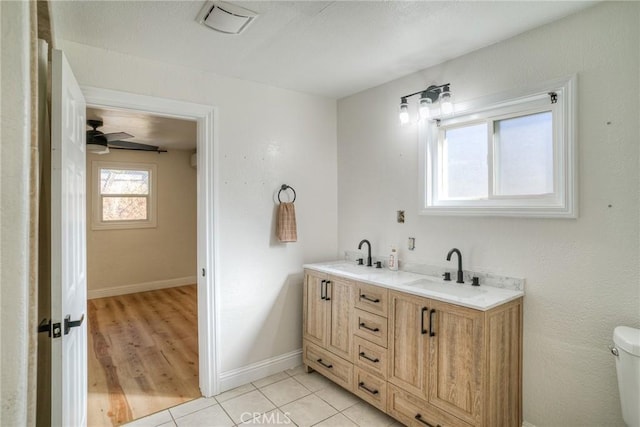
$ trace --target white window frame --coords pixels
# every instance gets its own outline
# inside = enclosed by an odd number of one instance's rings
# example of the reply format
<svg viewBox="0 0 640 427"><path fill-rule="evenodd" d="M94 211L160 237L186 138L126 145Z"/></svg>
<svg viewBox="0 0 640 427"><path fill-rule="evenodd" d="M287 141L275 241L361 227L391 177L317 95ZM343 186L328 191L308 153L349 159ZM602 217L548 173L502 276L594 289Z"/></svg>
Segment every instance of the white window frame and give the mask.
<svg viewBox="0 0 640 427"><path fill-rule="evenodd" d="M576 77L573 76L544 83L532 88L504 93L457 105L455 116L437 121L420 122L419 136L420 142L419 164L420 182L420 215L498 216L560 218L577 218L578 213L577 192L577 146L575 138L575 93ZM551 110L553 119L554 189L552 194L523 196L502 196L493 194L494 178L493 171L493 123L497 120L537 113ZM489 197L481 199L449 199L441 197L442 169L442 161L440 157L444 130L459 126L468 126L487 121L489 134L488 158L489 166ZM550 92L556 95L556 102L552 104Z"/></svg>
<svg viewBox="0 0 640 427"><path fill-rule="evenodd" d="M152 163L136 163L122 162L100 161L92 161L92 229L97 230L130 229L155 228L157 225L157 193L156 189L157 173L157 165ZM100 173L101 169L111 169L126 170L147 171L149 174L149 190L147 207L148 209L148 218L145 220L120 220L103 221L102 214L102 204L103 196L101 193L101 182ZM128 193L122 196L130 196Z"/></svg>

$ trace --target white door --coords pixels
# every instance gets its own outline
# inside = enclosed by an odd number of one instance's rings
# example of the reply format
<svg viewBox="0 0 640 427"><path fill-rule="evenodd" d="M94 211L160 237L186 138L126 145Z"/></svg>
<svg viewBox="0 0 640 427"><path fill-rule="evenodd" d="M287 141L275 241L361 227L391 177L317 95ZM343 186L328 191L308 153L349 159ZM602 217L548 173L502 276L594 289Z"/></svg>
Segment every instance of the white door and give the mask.
<svg viewBox="0 0 640 427"><path fill-rule="evenodd" d="M52 346L51 421L54 426L76 427L86 425L87 401L87 322L83 321L86 311L86 189L85 118L86 110L85 101L78 84L62 51L54 49L52 61L52 83L51 148L52 152L51 203L51 268L52 272L51 289Z"/></svg>

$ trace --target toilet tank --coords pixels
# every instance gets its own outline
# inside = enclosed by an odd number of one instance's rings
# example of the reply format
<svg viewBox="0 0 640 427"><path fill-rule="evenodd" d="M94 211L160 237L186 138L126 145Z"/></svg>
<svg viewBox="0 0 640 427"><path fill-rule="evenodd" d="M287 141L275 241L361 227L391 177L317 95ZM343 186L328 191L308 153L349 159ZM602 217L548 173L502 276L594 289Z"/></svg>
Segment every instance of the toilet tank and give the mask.
<svg viewBox="0 0 640 427"><path fill-rule="evenodd" d="M620 397L623 419L628 427L640 427L640 329L637 329L625 326L617 326L614 331L614 335L613 339L615 347L612 351L616 356L616 368Z"/></svg>

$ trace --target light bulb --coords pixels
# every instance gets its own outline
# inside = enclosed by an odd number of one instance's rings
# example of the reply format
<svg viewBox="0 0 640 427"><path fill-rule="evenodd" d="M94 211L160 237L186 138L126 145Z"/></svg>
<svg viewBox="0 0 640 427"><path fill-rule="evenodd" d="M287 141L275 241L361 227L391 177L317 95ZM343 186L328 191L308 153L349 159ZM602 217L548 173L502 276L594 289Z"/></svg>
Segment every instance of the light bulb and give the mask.
<svg viewBox="0 0 640 427"><path fill-rule="evenodd" d="M439 97L441 112L442 115L445 116L451 115L453 112L453 97L451 92L447 91L441 93Z"/></svg>
<svg viewBox="0 0 640 427"><path fill-rule="evenodd" d="M418 107L419 114L419 118L422 120L428 119L430 116L430 111L432 106L432 102L430 98L426 96L426 92L423 92L421 99L419 101L419 109Z"/></svg>
<svg viewBox="0 0 640 427"><path fill-rule="evenodd" d="M406 124L409 122L409 118L408 105L406 98L401 98L401 101L399 113L399 119L401 124Z"/></svg>

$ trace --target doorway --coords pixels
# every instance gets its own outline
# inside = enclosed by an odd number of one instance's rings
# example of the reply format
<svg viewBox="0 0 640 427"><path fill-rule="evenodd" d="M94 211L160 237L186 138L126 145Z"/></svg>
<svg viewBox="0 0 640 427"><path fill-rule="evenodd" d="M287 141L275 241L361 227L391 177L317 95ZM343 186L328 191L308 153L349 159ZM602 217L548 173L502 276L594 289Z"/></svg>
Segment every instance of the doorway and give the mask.
<svg viewBox="0 0 640 427"><path fill-rule="evenodd" d="M197 296L199 388L202 395L208 397L218 393L219 358L218 353L218 312L216 308L217 297L215 260L217 207L214 197L217 192L217 183L214 179L214 173L217 169L215 152L214 129L214 108L208 106L103 89L84 87L82 90L86 100L87 107L134 111L166 117L190 120L195 120L197 124L197 272L196 280Z"/></svg>

